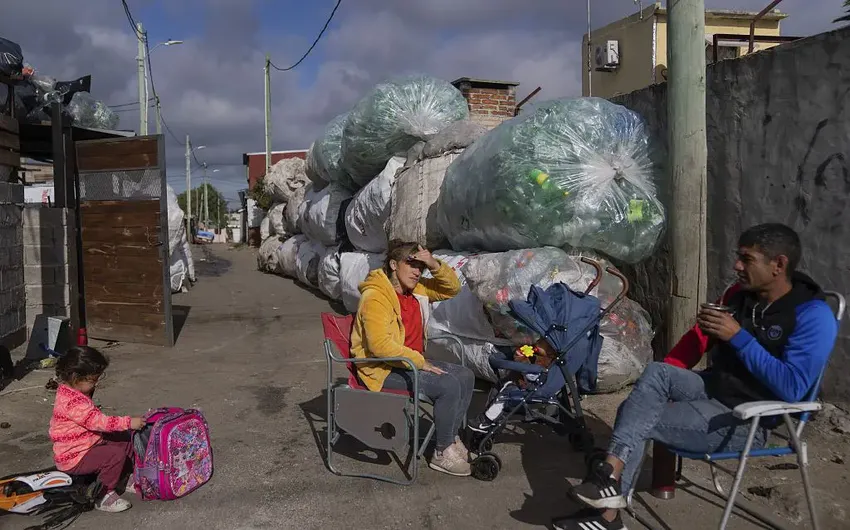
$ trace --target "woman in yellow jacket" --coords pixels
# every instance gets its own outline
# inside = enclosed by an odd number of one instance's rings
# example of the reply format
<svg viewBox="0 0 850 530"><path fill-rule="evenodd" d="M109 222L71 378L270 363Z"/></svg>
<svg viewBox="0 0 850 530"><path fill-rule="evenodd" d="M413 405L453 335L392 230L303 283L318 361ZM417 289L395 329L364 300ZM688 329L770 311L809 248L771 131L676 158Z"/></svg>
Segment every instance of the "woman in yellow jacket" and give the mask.
<svg viewBox="0 0 850 530"><path fill-rule="evenodd" d="M474 386L474 375L469 369L457 364L426 360L423 354L426 344L425 332L430 314L430 303L449 299L459 293L461 287L455 272L447 265L434 258L430 252L416 243L394 241L390 242L384 267L371 271L359 288L361 296L352 330L351 343L352 355L357 358L405 357L411 360L419 371L419 390L434 401L435 433L436 450L429 464L432 469L456 476L467 476L471 474L467 449L458 435L467 413ZM379 391L383 388L412 391L412 372L399 363L376 362L358 365L358 375L362 383L372 391ZM432 278L421 278L426 269L431 272Z"/></svg>

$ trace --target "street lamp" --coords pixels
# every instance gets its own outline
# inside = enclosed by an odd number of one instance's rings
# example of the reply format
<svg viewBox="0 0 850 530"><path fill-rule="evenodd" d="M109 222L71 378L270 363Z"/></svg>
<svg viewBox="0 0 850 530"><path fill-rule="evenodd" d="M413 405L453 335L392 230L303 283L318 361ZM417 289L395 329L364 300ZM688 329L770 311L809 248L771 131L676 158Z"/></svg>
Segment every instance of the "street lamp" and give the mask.
<svg viewBox="0 0 850 530"><path fill-rule="evenodd" d="M147 49L147 35L141 23L137 23L138 53L137 57L139 85L140 123L140 135L148 135L148 92ZM156 106L157 124L157 133L161 135L161 109L158 96L155 102ZM170 39L154 46L151 50L151 52L161 46L170 46L184 43L182 40L176 40Z"/></svg>

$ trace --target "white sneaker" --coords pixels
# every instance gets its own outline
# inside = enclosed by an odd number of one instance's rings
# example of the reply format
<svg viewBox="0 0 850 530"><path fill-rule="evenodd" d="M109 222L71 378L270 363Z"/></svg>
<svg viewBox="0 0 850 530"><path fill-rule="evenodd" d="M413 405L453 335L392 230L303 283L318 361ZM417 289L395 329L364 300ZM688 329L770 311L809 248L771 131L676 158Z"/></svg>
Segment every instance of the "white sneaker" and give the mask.
<svg viewBox="0 0 850 530"><path fill-rule="evenodd" d="M428 466L433 469L450 475L463 477L471 475L471 467L467 459L462 457L459 451L454 444L442 451L435 451Z"/></svg>
<svg viewBox="0 0 850 530"><path fill-rule="evenodd" d="M133 507L131 503L123 499L114 491L109 491L103 498L96 502L94 508L97 510L109 513L119 513L127 510Z"/></svg>

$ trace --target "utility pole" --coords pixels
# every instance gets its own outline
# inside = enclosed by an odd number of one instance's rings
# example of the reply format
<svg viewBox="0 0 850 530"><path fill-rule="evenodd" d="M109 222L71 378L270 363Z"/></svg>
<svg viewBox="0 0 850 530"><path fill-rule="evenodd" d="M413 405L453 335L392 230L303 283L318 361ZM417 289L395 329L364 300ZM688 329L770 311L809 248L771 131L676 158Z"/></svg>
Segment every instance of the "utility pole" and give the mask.
<svg viewBox="0 0 850 530"><path fill-rule="evenodd" d="M155 96L156 116L156 127L157 135L162 135L161 109L159 96Z"/></svg>
<svg viewBox="0 0 850 530"><path fill-rule="evenodd" d="M670 231L672 250L672 278L668 332L669 345L675 344L681 336L692 327L700 304L706 298L706 211L707 177L705 55L705 14L704 0L679 0L668 5L668 113L672 200L670 211Z"/></svg>
<svg viewBox="0 0 850 530"><path fill-rule="evenodd" d="M271 165L271 108L270 85L270 57L267 53L265 58L264 75L265 103L265 140L266 166L265 175L269 172Z"/></svg>
<svg viewBox="0 0 850 530"><path fill-rule="evenodd" d="M148 135L148 113L147 111L148 105L146 93L146 51L145 42L146 36L141 23L137 23L137 27L138 53L137 57L138 69L138 85L140 112L140 126L139 135Z"/></svg>
<svg viewBox="0 0 850 530"><path fill-rule="evenodd" d="M209 186L207 170L207 165L205 162L203 165L203 183L203 207L204 213L203 220L204 218L205 227L208 231L209 220L208 201L208 190Z"/></svg>
<svg viewBox="0 0 850 530"><path fill-rule="evenodd" d="M186 217L187 237L190 243L193 241L193 236L191 227L192 207L191 169L191 144L189 135L187 134L185 143L186 151L185 155L186 171Z"/></svg>
<svg viewBox="0 0 850 530"><path fill-rule="evenodd" d="M587 0L587 48L586 52L587 56L587 75L588 97L592 96L592 82L593 60L593 55L591 35L591 0Z"/></svg>
<svg viewBox="0 0 850 530"><path fill-rule="evenodd" d="M672 194L670 209L671 277L667 324L667 347L676 344L681 336L693 326L700 304L706 297L706 213L707 177L705 55L705 0L678 0L668 3L667 56L668 78L667 87L669 135L669 160ZM675 478L676 458L663 446L656 443L653 447L653 481L651 493L658 498L669 499L675 495ZM724 525L728 517L728 512L723 519Z"/></svg>

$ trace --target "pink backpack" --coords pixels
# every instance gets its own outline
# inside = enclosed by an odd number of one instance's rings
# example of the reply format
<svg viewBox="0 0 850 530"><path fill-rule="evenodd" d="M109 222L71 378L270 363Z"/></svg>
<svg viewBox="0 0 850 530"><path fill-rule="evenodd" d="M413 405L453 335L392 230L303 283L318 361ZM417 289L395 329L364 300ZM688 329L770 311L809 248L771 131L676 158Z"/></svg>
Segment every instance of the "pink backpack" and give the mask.
<svg viewBox="0 0 850 530"><path fill-rule="evenodd" d="M207 422L201 412L193 409L169 408L160 408L149 411L144 417L147 426L133 434L133 445L135 456L134 472L135 488L144 500L172 500L185 496L209 481L213 473L213 458Z"/></svg>

